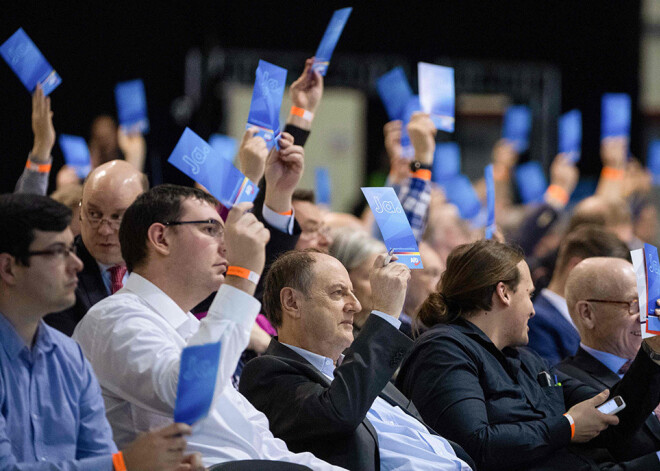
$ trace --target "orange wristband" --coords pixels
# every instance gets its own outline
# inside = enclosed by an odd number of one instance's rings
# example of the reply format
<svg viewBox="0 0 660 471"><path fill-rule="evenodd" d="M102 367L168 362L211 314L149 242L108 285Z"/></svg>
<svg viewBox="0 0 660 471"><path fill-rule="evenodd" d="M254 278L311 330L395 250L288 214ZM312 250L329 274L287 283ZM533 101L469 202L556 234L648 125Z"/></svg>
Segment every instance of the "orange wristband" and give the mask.
<svg viewBox="0 0 660 471"><path fill-rule="evenodd" d="M291 106L290 114L301 117L303 119L310 122L313 120L314 116L315 115L311 112L295 106Z"/></svg>
<svg viewBox="0 0 660 471"><path fill-rule="evenodd" d="M227 276L236 276L245 279L254 283L254 284L258 284L260 277L257 273L251 271L245 268L236 266L228 266L226 273Z"/></svg>
<svg viewBox="0 0 660 471"><path fill-rule="evenodd" d="M293 210L291 209L285 212L282 212L278 213L279 215L286 216L291 216L293 214Z"/></svg>
<svg viewBox="0 0 660 471"><path fill-rule="evenodd" d="M34 171L41 173L49 173L51 170L52 164L40 164L32 162L28 159L25 168Z"/></svg>
<svg viewBox="0 0 660 471"><path fill-rule="evenodd" d="M425 169L419 169L410 175L414 178L416 178L428 181L431 180L431 176L432 174L431 170Z"/></svg>
<svg viewBox="0 0 660 471"><path fill-rule="evenodd" d="M123 454L121 451L118 452L112 455L112 458L114 471L127 471L127 469L124 461Z"/></svg>
<svg viewBox="0 0 660 471"><path fill-rule="evenodd" d="M602 168L601 177L612 180L623 180L625 172L621 169L618 169L606 166Z"/></svg>
<svg viewBox="0 0 660 471"><path fill-rule="evenodd" d="M571 439L573 439L575 434L575 425L574 420L570 414L566 413L562 415L568 419L568 420L570 424L571 432Z"/></svg>
<svg viewBox="0 0 660 471"><path fill-rule="evenodd" d="M557 201L564 205L568 203L570 196L565 189L557 185L553 184L547 188L546 192L546 196L552 198Z"/></svg>

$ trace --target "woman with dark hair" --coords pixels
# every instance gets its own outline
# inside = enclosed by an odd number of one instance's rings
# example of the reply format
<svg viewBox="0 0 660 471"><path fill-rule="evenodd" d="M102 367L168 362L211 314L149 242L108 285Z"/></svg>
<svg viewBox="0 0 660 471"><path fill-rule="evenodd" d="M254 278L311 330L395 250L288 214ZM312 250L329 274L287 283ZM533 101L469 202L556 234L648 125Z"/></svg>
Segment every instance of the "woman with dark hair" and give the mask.
<svg viewBox="0 0 660 471"><path fill-rule="evenodd" d="M616 416L601 413L595 408L607 399L607 390L601 393L577 381L555 372L533 351L521 348L528 342L528 321L534 314L531 298L534 288L528 267L520 250L499 242L483 240L457 247L450 254L437 291L429 296L420 310L419 320L431 329L419 337L403 363L396 383L399 389L411 399L428 425L442 435L459 443L474 459L479 470L533 471L548 470L643 470L660 469L660 463L655 453L622 464L602 463L613 458L603 448L629 434L642 424L660 400L660 366L650 359L651 353L641 350L625 377L612 388L612 396L621 395L628 406ZM660 342L652 341L646 346L660 351ZM578 449L571 445L588 442Z"/></svg>

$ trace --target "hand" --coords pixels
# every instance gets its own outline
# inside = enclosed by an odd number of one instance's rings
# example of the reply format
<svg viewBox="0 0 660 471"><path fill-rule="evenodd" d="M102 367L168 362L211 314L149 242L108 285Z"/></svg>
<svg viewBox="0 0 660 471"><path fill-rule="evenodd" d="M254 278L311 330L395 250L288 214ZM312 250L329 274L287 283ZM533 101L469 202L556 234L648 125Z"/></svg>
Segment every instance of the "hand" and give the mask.
<svg viewBox="0 0 660 471"><path fill-rule="evenodd" d="M628 140L626 137L609 137L603 139L601 142L601 159L603 166L624 170L627 158Z"/></svg>
<svg viewBox="0 0 660 471"><path fill-rule="evenodd" d="M80 180L74 168L67 165L61 167L56 176L56 188L60 189L66 186L74 184L80 184Z"/></svg>
<svg viewBox="0 0 660 471"><path fill-rule="evenodd" d="M509 172L517 163L519 156L511 142L505 139L498 140L493 148L492 155L492 160L495 165L500 167L504 172Z"/></svg>
<svg viewBox="0 0 660 471"><path fill-rule="evenodd" d="M306 60L304 69L300 77L292 83L289 90L292 103L295 106L311 112L315 113L323 94L323 76L317 71L312 71L311 69L315 59L313 57Z"/></svg>
<svg viewBox="0 0 660 471"><path fill-rule="evenodd" d="M604 391L590 399L577 404L568 410L568 414L570 414L574 420L575 432L571 442L576 443L584 443L589 441L597 436L610 425L617 425L619 421L618 416L604 414L597 410L596 408L606 401L609 396L609 389Z"/></svg>
<svg viewBox="0 0 660 471"><path fill-rule="evenodd" d="M123 451L124 460L128 471L177 471L184 458L183 454L186 447L186 440L184 436L192 434L192 428L185 424L175 423L163 428L142 434Z"/></svg>
<svg viewBox="0 0 660 471"><path fill-rule="evenodd" d="M265 261L265 247L270 237L270 233L264 226L252 213L246 212L252 207L252 203L243 202L233 207L229 212L225 226L225 238L228 264L248 269L258 274L262 273Z"/></svg>
<svg viewBox="0 0 660 471"><path fill-rule="evenodd" d="M274 211L279 212L285 212L291 210L291 199L294 191L299 182L304 170L304 149L300 146L294 145L294 138L289 134L284 132L280 141L280 150L278 151L274 146L266 160L265 172L266 186L265 204Z"/></svg>
<svg viewBox="0 0 660 471"><path fill-rule="evenodd" d="M34 142L30 155L33 161L43 163L47 162L50 158L52 149L55 143L55 132L52 120L53 114L51 110L51 102L50 97L45 97L41 86L38 85L32 97L32 128L34 136Z"/></svg>
<svg viewBox="0 0 660 471"><path fill-rule="evenodd" d="M412 116L410 121L407 126L407 130L412 144L415 150L415 159L426 165L432 165L435 148L435 136L437 131L433 122L427 113L416 112Z"/></svg>
<svg viewBox="0 0 660 471"><path fill-rule="evenodd" d="M383 266L388 254L380 254L376 258L370 274L370 282L372 291L373 309L383 312L393 317L398 319L401 313L405 299L408 282L410 278L410 269L401 263L393 263L391 262ZM392 257L392 261L396 260L396 257Z"/></svg>
<svg viewBox="0 0 660 471"><path fill-rule="evenodd" d="M203 466L202 457L201 453L196 452L185 456L176 471L204 471L205 467Z"/></svg>
<svg viewBox="0 0 660 471"><path fill-rule="evenodd" d="M644 195L650 193L653 187L653 177L649 170L643 167L637 158L632 158L627 162L622 187L622 195L625 199L634 194L639 194Z"/></svg>
<svg viewBox="0 0 660 471"><path fill-rule="evenodd" d="M271 336L266 332L255 322L252 326L248 345L247 349L252 350L259 354L263 354L266 350L271 340Z"/></svg>
<svg viewBox="0 0 660 471"><path fill-rule="evenodd" d="M258 133L259 129L255 127L251 127L245 132L240 145L239 152L239 156L240 168L244 175L250 179L254 183L258 185L264 174L265 166L268 155L268 150L265 140L261 137L254 135Z"/></svg>
<svg viewBox="0 0 660 471"><path fill-rule="evenodd" d="M559 153L555 158L550 168L550 176L551 184L556 185L564 189L569 196L573 193L579 179L579 172L577 168L568 158L567 154L563 153Z"/></svg>
<svg viewBox="0 0 660 471"><path fill-rule="evenodd" d="M383 128L384 136L385 148L389 159L390 169L389 177L392 183L397 184L409 177L410 173L410 161L402 156L401 136L402 132L402 121L398 120L387 122Z"/></svg>
<svg viewBox="0 0 660 471"><path fill-rule="evenodd" d="M124 156L126 161L134 166L140 172L144 171L144 167L146 156L146 142L141 132L128 134L124 128L120 127L117 132L118 145Z"/></svg>

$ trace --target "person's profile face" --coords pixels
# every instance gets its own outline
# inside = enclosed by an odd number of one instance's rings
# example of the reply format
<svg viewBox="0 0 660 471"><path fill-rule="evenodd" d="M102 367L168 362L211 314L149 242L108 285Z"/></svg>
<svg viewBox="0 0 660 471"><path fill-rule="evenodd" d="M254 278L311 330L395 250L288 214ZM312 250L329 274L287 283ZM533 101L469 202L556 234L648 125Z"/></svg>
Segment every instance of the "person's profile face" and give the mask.
<svg viewBox="0 0 660 471"><path fill-rule="evenodd" d="M296 201L293 203L295 210L295 216L302 230L298 241L295 248L298 250L309 248L314 248L326 252L333 241L328 227L325 223L323 215L317 205L306 201Z"/></svg>
<svg viewBox="0 0 660 471"><path fill-rule="evenodd" d="M526 262L523 260L516 265L520 273L520 281L514 292L509 291L511 298L510 307L501 319L505 324L505 329L507 341L507 346L525 346L529 341L528 331L529 333L528 321L535 313L532 301L532 297L534 292L534 287L529 268Z"/></svg>

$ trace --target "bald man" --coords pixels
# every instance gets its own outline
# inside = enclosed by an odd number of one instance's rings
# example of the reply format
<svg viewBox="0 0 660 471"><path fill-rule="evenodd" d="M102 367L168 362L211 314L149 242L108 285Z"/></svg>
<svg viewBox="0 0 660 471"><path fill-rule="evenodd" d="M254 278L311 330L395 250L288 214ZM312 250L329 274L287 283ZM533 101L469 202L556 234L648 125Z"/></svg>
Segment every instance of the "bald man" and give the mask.
<svg viewBox="0 0 660 471"><path fill-rule="evenodd" d="M580 346L575 356L566 359L557 365L557 369L597 389L609 388L619 381L636 355L642 343L639 321L639 309L635 275L632 264L622 259L605 257L596 257L583 260L571 272L567 280L565 291L570 314L581 336ZM656 414L651 414L637 432L622 440L616 450L611 450L617 460L626 460L660 450L660 423Z"/></svg>
<svg viewBox="0 0 660 471"><path fill-rule="evenodd" d="M145 175L135 169L133 165L121 160L114 160L99 166L90 173L84 184L81 204L80 219L81 234L75 240L76 253L85 266L78 274L78 286L76 290L76 302L74 306L64 311L47 315L44 320L48 324L67 335L71 336L76 325L94 304L120 289L127 276L125 264L122 258L118 235L119 227L124 213L137 197L148 189L148 182Z"/></svg>

